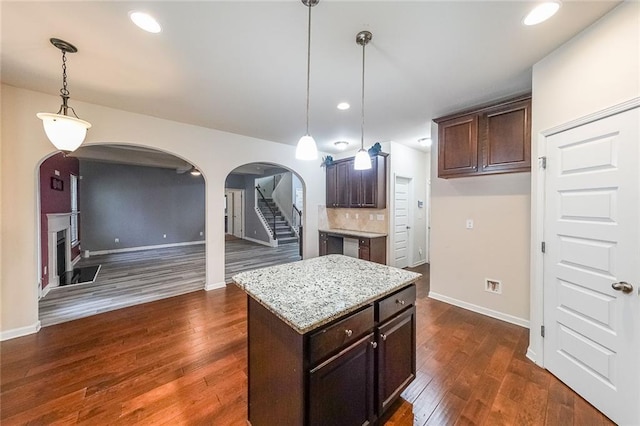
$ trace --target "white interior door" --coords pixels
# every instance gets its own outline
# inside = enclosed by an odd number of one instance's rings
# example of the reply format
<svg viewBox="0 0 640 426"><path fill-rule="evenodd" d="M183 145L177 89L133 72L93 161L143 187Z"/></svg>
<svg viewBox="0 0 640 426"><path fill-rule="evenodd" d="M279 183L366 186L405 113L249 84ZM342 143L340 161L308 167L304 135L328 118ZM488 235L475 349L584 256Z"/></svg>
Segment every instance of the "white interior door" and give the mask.
<svg viewBox="0 0 640 426"><path fill-rule="evenodd" d="M403 268L409 266L409 244L410 222L410 211L409 207L410 189L410 179L401 177L395 177L394 212L394 246L393 250L394 256L394 265L399 268Z"/></svg>
<svg viewBox="0 0 640 426"><path fill-rule="evenodd" d="M640 425L640 419L640 234L640 152L639 148L640 108L628 111L547 137L547 148L545 233L546 252L544 260L544 322L545 326L544 351L545 367L615 422L622 425ZM623 281L634 287L632 291L623 293Z"/></svg>
<svg viewBox="0 0 640 426"><path fill-rule="evenodd" d="M233 235L239 238L243 238L243 221L244 217L243 200L243 195L244 195L242 190L233 191Z"/></svg>

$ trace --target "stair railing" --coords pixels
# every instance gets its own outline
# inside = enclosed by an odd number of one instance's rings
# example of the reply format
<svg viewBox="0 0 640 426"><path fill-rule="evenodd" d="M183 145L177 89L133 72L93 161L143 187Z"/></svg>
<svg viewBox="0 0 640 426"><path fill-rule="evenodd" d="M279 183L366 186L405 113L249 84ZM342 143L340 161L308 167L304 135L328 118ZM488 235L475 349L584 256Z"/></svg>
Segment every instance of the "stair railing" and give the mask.
<svg viewBox="0 0 640 426"><path fill-rule="evenodd" d="M264 203L269 209L272 214L273 218L272 231L274 240L278 239L277 238L276 225L276 214L274 210L271 206L267 201L259 186L254 187L259 195L260 195L261 199Z"/></svg>
<svg viewBox="0 0 640 426"><path fill-rule="evenodd" d="M292 225L295 229L297 234L299 234L299 229L302 224L302 211L297 208L295 204L292 204Z"/></svg>

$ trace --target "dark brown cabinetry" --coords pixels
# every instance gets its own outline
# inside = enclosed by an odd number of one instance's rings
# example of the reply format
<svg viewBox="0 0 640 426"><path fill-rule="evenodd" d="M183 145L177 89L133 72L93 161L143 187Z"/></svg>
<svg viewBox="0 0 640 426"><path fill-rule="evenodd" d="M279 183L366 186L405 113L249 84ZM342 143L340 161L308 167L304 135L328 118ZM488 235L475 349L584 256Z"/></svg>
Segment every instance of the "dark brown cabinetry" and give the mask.
<svg viewBox="0 0 640 426"><path fill-rule="evenodd" d="M451 115L434 120L438 125L438 176L444 178L503 173L521 172L530 171L531 162L530 143L530 134L531 100L530 96L522 96L517 98Z"/></svg>
<svg viewBox="0 0 640 426"><path fill-rule="evenodd" d="M328 324L303 335L299 334L253 298L248 298L249 361L249 420L252 426L281 424L312 425L373 425L415 377L415 283L377 300Z"/></svg>
<svg viewBox="0 0 640 426"><path fill-rule="evenodd" d="M382 264L386 264L386 236L379 236L381 237L370 238L358 237L358 258L361 259ZM319 256L323 256L331 254L344 254L344 238L356 238L347 234L343 234L332 232L319 231Z"/></svg>
<svg viewBox="0 0 640 426"><path fill-rule="evenodd" d="M374 208L379 209L386 208L386 168L388 154L381 153L371 158L372 162L372 169L360 171L353 168L354 162L353 158L338 160L326 167L326 206L333 208Z"/></svg>

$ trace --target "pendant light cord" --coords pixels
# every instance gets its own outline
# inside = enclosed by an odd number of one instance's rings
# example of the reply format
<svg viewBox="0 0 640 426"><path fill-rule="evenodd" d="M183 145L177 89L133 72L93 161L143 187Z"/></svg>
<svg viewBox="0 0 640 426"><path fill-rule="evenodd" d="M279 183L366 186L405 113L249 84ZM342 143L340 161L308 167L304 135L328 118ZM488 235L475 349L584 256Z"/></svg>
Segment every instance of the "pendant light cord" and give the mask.
<svg viewBox="0 0 640 426"><path fill-rule="evenodd" d="M307 76L306 99L306 135L309 135L309 120L310 98L310 60L311 38L311 13L312 3L313 2L309 1L308 8L308 34L307 57Z"/></svg>
<svg viewBox="0 0 640 426"><path fill-rule="evenodd" d="M362 88L361 101L362 105L361 112L361 149L364 149L364 130L365 116L364 109L365 105L364 100L365 76L365 49L366 43L363 43L362 47L363 51L362 58Z"/></svg>

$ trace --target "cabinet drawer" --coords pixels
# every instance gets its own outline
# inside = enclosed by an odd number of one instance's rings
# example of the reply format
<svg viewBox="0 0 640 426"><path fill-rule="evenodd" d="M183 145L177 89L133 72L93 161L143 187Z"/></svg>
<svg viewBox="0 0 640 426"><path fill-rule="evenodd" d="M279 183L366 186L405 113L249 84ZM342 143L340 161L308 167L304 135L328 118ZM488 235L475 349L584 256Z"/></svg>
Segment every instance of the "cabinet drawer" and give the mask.
<svg viewBox="0 0 640 426"><path fill-rule="evenodd" d="M415 303L416 295L416 287L414 283L408 287L400 291L390 295L376 303L377 311L377 321L382 322L399 312L407 308Z"/></svg>
<svg viewBox="0 0 640 426"><path fill-rule="evenodd" d="M351 315L344 319L317 332L311 335L309 339L309 345L310 361L312 365L326 356L336 351L359 338L364 334L372 329L374 325L374 310L372 306Z"/></svg>

